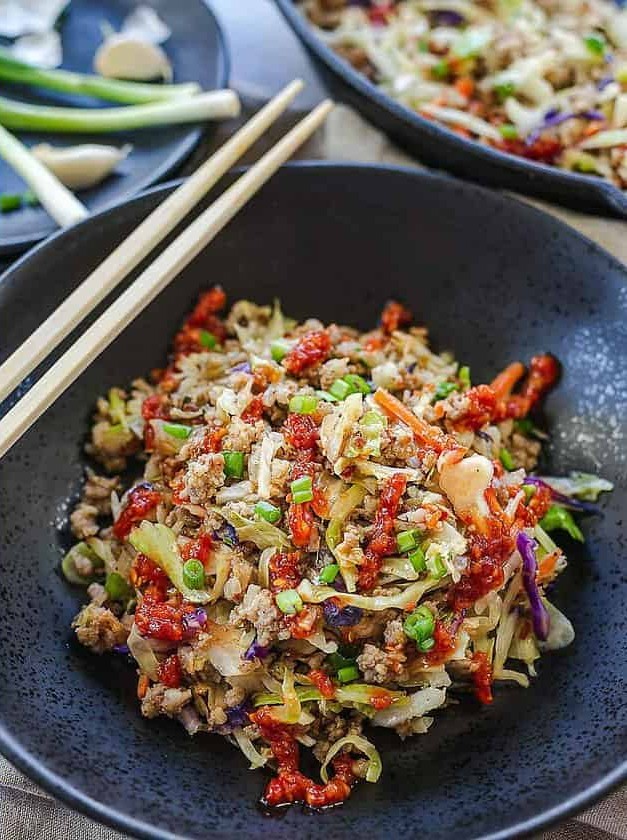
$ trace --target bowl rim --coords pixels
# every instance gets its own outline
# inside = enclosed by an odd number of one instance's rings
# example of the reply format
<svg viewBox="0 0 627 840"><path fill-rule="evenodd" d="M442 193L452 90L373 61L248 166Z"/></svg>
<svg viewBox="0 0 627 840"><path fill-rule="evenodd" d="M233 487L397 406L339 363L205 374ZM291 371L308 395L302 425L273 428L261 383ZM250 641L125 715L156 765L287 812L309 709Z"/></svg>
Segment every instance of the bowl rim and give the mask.
<svg viewBox="0 0 627 840"><path fill-rule="evenodd" d="M109 209L129 201L157 185L177 168L185 163L198 145L206 128L198 124L190 124L186 134L166 158L129 192L121 194L116 200L104 206L94 213L89 214L88 219ZM207 0L199 0L199 4L208 16L215 30L218 47L219 66L217 73L217 88L224 88L228 86L232 64L229 43L222 23ZM64 229L59 229L48 236L36 234L19 235L5 238L0 241L0 258L9 257L16 254L30 253L31 249L57 236Z"/></svg>
<svg viewBox="0 0 627 840"><path fill-rule="evenodd" d="M0 753L19 770L54 797L84 815L125 833L148 840L193 840L190 835L175 834L123 813L87 795L61 776L47 768L44 761L22 746L0 720ZM506 208L513 203L531 215L552 224L559 230L583 243L599 257L607 260L627 278L627 266L592 240L559 219L517 198L499 193L471 182L457 181L449 176L396 165L307 160L291 162L278 171L295 171L342 170L350 177L351 172L409 177L418 181L436 182L445 189L477 193ZM585 809L627 780L627 760L625 758L588 788L568 797L553 807L491 834L477 835L473 840L509 840L534 834ZM32 257L56 245L63 237L79 233L86 225L107 224L107 218L128 205L132 205L160 193L167 194L185 179L176 179L152 187L118 204L104 208L70 228L59 230L22 256L0 276L0 288L24 267ZM227 179L246 170L249 167L237 167L225 175Z"/></svg>
<svg viewBox="0 0 627 840"><path fill-rule="evenodd" d="M399 122L427 137L434 143L444 143L465 153L470 164L474 158L496 165L501 170L507 169L514 174L532 181L540 177L568 187L578 186L590 191L611 211L623 218L627 217L627 191L622 191L613 184L601 178L594 178L509 154L456 134L435 120L429 120L393 99L333 51L318 35L299 10L293 0L274 0L293 30L309 50L357 94L395 118ZM525 189L522 184L518 189L523 193Z"/></svg>

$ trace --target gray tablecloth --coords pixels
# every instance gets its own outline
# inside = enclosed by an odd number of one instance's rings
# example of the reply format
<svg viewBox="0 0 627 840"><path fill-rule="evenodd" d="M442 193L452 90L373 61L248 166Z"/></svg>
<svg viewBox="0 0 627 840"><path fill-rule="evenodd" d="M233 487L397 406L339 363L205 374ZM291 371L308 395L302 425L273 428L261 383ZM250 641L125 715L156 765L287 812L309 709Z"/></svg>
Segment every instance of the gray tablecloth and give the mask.
<svg viewBox="0 0 627 840"><path fill-rule="evenodd" d="M256 156L297 118L298 111L311 106L325 94L324 88L301 48L282 22L270 0L213 0L213 4L227 30L233 57L233 84L243 95L247 113L296 75L307 80L307 90L299 99L296 110L287 116L281 125L256 147ZM0 757L0 839L5 840L122 840L123 836L72 811L54 800ZM299 153L298 157L388 163L411 166L418 166L352 111L340 105L333 113L324 129ZM589 810L543 834L534 840L627 840L627 788L617 791ZM627 236L624 222L604 220L534 201L536 205L559 217L627 263ZM218 136L203 143L185 171L191 171L235 126L220 126Z"/></svg>

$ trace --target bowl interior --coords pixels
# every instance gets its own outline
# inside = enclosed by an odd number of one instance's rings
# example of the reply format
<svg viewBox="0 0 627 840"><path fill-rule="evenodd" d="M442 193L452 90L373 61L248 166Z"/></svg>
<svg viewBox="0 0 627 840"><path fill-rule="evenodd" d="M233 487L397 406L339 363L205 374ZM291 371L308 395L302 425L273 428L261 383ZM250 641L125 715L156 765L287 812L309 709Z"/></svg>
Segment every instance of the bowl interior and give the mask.
<svg viewBox="0 0 627 840"><path fill-rule="evenodd" d="M0 594L4 615L0 630L0 749L26 772L73 805L129 831L150 836L220 836L264 832L285 839L303 831L311 838L421 830L433 838L504 836L531 829L584 803L620 778L625 745L621 708L626 670L623 642L627 617L624 578L624 512L627 499L627 290L625 269L599 249L554 220L516 202L459 183L401 170L314 165L284 168L234 221L77 381L0 464ZM587 548L567 545L571 563L555 589L554 600L573 620L578 635L571 648L543 657L530 690L499 687L494 705L480 709L471 701L439 716L430 733L404 743L373 730L374 739L382 748L384 771L379 785L361 785L347 805L313 817L293 808L271 823L256 807L264 776L248 772L244 756L215 736L188 737L178 723L142 720L134 698L134 673L119 659L93 657L72 641L69 625L82 597L59 576L59 561L67 539L67 509L79 493L84 462L81 451L96 396L162 363L170 339L199 289L220 281L233 301L245 297L261 302L280 297L288 314L369 327L390 295L409 302L419 322L428 323L435 346L453 350L471 369L474 382L485 381L508 362L547 349L563 361L565 376L546 404L546 421L552 432L548 469L557 474L576 468L603 474L617 485L604 503L605 517L586 520ZM11 350L168 191L164 187L95 218L39 247L0 282L0 310L3 314L2 357Z"/></svg>

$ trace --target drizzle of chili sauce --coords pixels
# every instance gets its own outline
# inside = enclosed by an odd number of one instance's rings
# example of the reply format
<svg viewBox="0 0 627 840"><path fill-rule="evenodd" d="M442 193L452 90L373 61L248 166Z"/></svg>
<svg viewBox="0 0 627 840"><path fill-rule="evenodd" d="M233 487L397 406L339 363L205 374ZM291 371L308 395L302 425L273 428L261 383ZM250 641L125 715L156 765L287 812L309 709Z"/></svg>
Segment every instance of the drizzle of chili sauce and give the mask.
<svg viewBox="0 0 627 840"><path fill-rule="evenodd" d="M302 336L284 358L282 364L290 374L296 375L313 366L327 360L332 347L331 338L326 330L310 331Z"/></svg>
<svg viewBox="0 0 627 840"><path fill-rule="evenodd" d="M384 556L392 554L396 549L396 540L394 523L401 500L406 488L407 478L398 472L387 479L383 485L379 499L372 533L365 551L365 561L359 568L358 582L362 591L370 591L376 584Z"/></svg>
<svg viewBox="0 0 627 840"><path fill-rule="evenodd" d="M304 803L313 808L321 808L340 803L348 798L355 780L352 770L353 761L349 754L343 754L335 757L332 762L335 775L325 785L318 784L302 773L299 769L300 760L299 747L293 733L294 727L280 723L273 717L271 709L263 707L250 715L251 721L259 727L262 736L268 743L277 763L277 775L268 782L262 800L263 804L273 807L299 802Z"/></svg>
<svg viewBox="0 0 627 840"><path fill-rule="evenodd" d="M315 669L310 671L307 675L313 684L319 691L323 698L328 699L333 699L335 696L335 686L329 675L324 671L320 669Z"/></svg>
<svg viewBox="0 0 627 840"><path fill-rule="evenodd" d="M298 639L305 639L312 635L321 623L322 615L322 607L317 605L307 604L299 612L294 615L284 617L284 623L289 628L291 637Z"/></svg>
<svg viewBox="0 0 627 840"><path fill-rule="evenodd" d="M241 415L241 420L246 423L253 424L262 418L264 408L263 399L261 395L253 397L253 398L243 411Z"/></svg>
<svg viewBox="0 0 627 840"><path fill-rule="evenodd" d="M462 415L456 418L452 423L453 428L459 432L466 429L475 431L492 421L496 411L497 403L496 395L489 385L477 385L464 392L464 396L467 406Z"/></svg>
<svg viewBox="0 0 627 840"><path fill-rule="evenodd" d="M130 578L132 585L138 588L147 584L151 584L153 588L160 590L162 595L162 599L165 600L167 590L171 585L168 577L152 560L142 553L138 553L135 557L130 572Z"/></svg>
<svg viewBox="0 0 627 840"><path fill-rule="evenodd" d="M531 410L557 382L560 374L560 367L558 362L550 353L533 357L530 362L528 375L519 392L508 397L498 404L496 420L511 418L518 419L525 417Z"/></svg>
<svg viewBox="0 0 627 840"><path fill-rule="evenodd" d="M117 520L113 526L113 533L118 540L122 540L126 538L136 523L146 518L146 515L158 505L161 500L161 493L152 489L148 484L139 484L129 492L126 503Z"/></svg>
<svg viewBox="0 0 627 840"><path fill-rule="evenodd" d="M442 621L437 620L433 631L434 647L426 654L425 658L430 666L433 666L445 663L456 649L457 643L455 634Z"/></svg>
<svg viewBox="0 0 627 840"><path fill-rule="evenodd" d="M533 495L526 504L521 500L516 512L515 523L519 528L534 527L538 522L545 515L552 503L552 493L550 488L546 486L535 486L535 491ZM511 492L515 492L517 488L513 487Z"/></svg>
<svg viewBox="0 0 627 840"><path fill-rule="evenodd" d="M178 655L173 654L160 663L158 667L158 677L160 682L171 688L176 688L180 687L182 680L182 671L180 661Z"/></svg>
<svg viewBox="0 0 627 840"><path fill-rule="evenodd" d="M180 601L168 602L163 601L163 593L155 588L149 587L141 599L135 613L135 623L140 634L146 637L175 642L181 641L184 636L184 629L183 618L184 614L194 610L193 605L182 606Z"/></svg>
<svg viewBox="0 0 627 840"><path fill-rule="evenodd" d="M306 450L313 450L316 446L319 436L319 431L311 415L290 413L287 418L283 427L283 431L286 439L289 444L299 451Z"/></svg>
<svg viewBox="0 0 627 840"><path fill-rule="evenodd" d="M560 141L554 138L546 137L540 137L534 143L528 144L524 141L519 139L503 140L496 144L497 148L512 154L526 158L551 164L554 163L561 152L563 147Z"/></svg>
<svg viewBox="0 0 627 840"><path fill-rule="evenodd" d="M388 19L395 14L395 6L391 3L385 3L381 4L377 4L369 8L367 12L370 22L376 25L384 26L388 24Z"/></svg>
<svg viewBox="0 0 627 840"><path fill-rule="evenodd" d="M492 668L485 653L477 650L473 655L470 670L473 683L474 691L476 697L482 704L489 704L493 701L492 688Z"/></svg>
<svg viewBox="0 0 627 840"><path fill-rule="evenodd" d="M169 419L169 405L167 396L163 394L153 394L142 401L141 413L144 420L144 445L146 450L151 450L154 448L155 436L154 430L149 421L153 419Z"/></svg>
<svg viewBox="0 0 627 840"><path fill-rule="evenodd" d="M218 427L204 434L201 446L202 453L218 453L222 448L222 440L227 434L227 429L224 427Z"/></svg>
<svg viewBox="0 0 627 840"><path fill-rule="evenodd" d="M213 546L213 539L210 533L203 533L198 537L187 542L180 546L180 551L181 557L185 560L193 558L198 560L204 565L208 564Z"/></svg>
<svg viewBox="0 0 627 840"><path fill-rule="evenodd" d="M217 313L223 309L226 303L226 295L221 286L217 285L200 295L196 305L185 323L191 327L198 327L203 328L215 335L219 341L223 341L226 337L226 330L224 325L221 320L217 317Z"/></svg>
<svg viewBox="0 0 627 840"><path fill-rule="evenodd" d="M287 589L292 589L296 588L302 579L300 564L301 559L300 552L275 552L269 562L269 579L271 591L275 593Z"/></svg>
<svg viewBox="0 0 627 840"><path fill-rule="evenodd" d="M375 710L380 711L389 707L392 703L393 698L391 694L384 689L372 688L370 695L370 705L372 705Z"/></svg>
<svg viewBox="0 0 627 840"><path fill-rule="evenodd" d="M448 602L455 612L468 608L491 591L502 586L504 579L503 565L514 550L515 541L510 528L494 516L489 516L485 524L485 533L478 533L474 525L468 527L468 565L460 580L452 586L447 595Z"/></svg>
<svg viewBox="0 0 627 840"><path fill-rule="evenodd" d="M309 545L314 531L315 525L314 513L312 507L312 502L305 502L295 503L291 500L291 496L287 496L290 502L286 515L286 521L292 542L296 547L305 548ZM313 449L304 449L297 452L297 460L292 466L290 472L290 482L308 475L312 480L312 488L315 475L315 465L313 461ZM292 417L301 415L288 415Z"/></svg>
<svg viewBox="0 0 627 840"><path fill-rule="evenodd" d="M407 326L412 322L413 318L411 311L397 301L391 300L384 307L380 320L381 326L384 332L388 335L402 327Z"/></svg>

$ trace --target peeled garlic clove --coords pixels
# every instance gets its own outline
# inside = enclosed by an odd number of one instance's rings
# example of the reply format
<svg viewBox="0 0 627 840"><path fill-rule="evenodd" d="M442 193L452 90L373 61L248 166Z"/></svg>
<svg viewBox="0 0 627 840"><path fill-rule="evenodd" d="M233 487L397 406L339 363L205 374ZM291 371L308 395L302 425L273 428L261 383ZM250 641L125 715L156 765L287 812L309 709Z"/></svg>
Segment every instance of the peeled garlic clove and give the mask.
<svg viewBox="0 0 627 840"><path fill-rule="evenodd" d="M173 76L172 67L164 51L157 45L141 39L135 36L118 33L106 39L96 52L94 59L94 68L97 73L104 77L138 81L148 81L159 79L170 82Z"/></svg>
<svg viewBox="0 0 627 840"><path fill-rule="evenodd" d="M54 147L48 144L41 144L30 149L34 156L53 172L64 185L73 190L87 189L98 184L111 174L117 165L129 155L132 149L132 145L126 145L119 149L112 146L93 144L85 144L68 147Z"/></svg>

